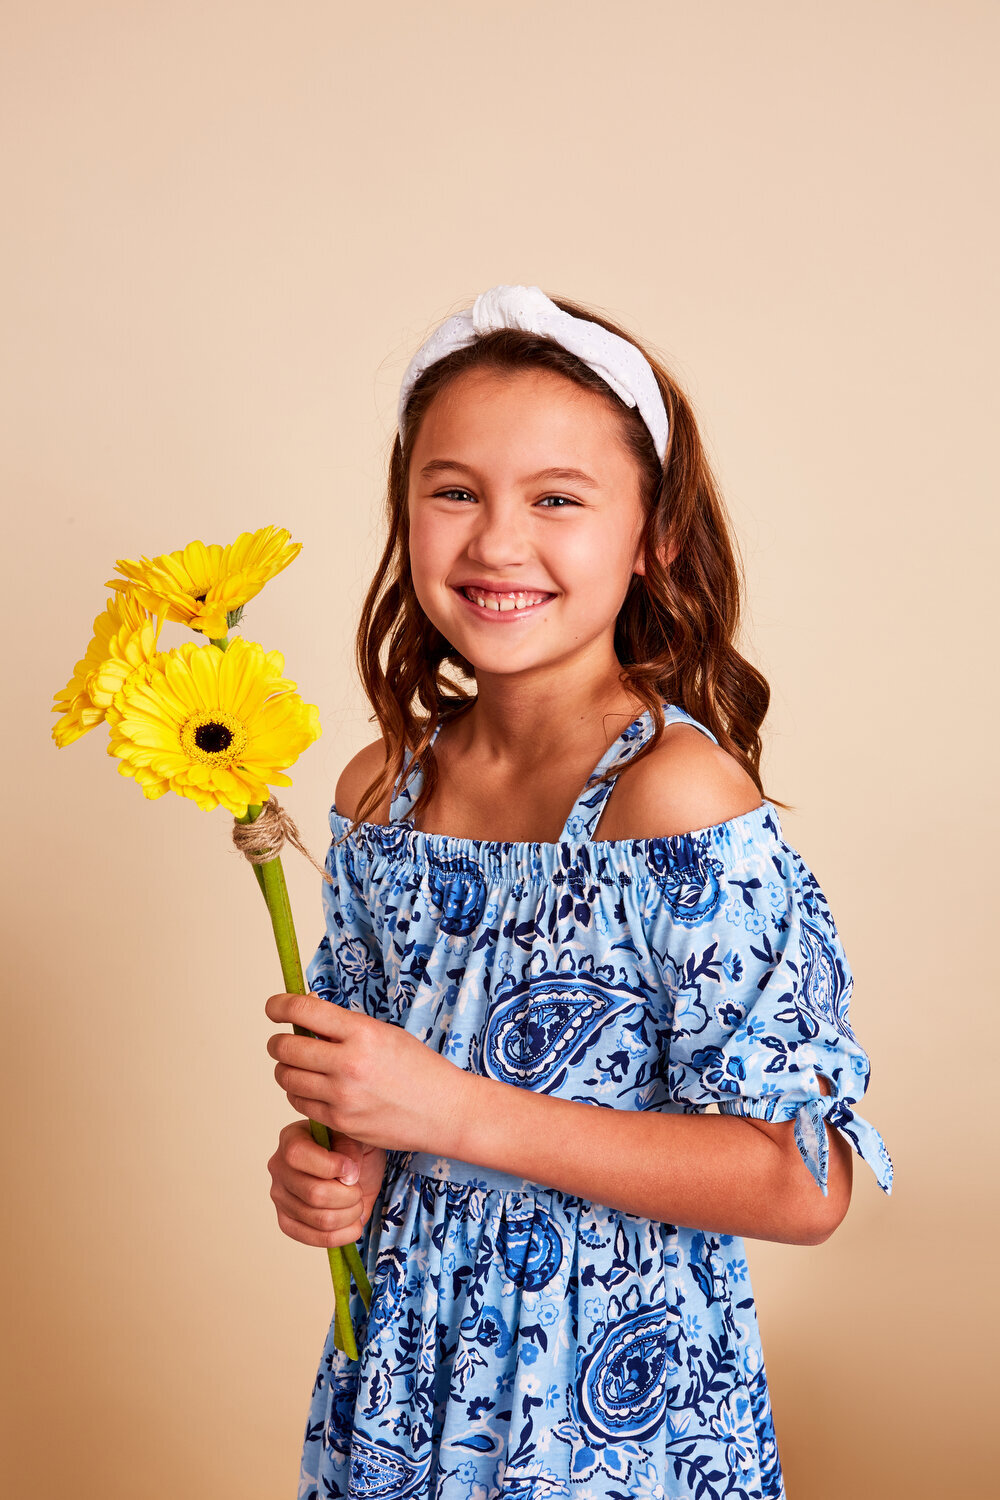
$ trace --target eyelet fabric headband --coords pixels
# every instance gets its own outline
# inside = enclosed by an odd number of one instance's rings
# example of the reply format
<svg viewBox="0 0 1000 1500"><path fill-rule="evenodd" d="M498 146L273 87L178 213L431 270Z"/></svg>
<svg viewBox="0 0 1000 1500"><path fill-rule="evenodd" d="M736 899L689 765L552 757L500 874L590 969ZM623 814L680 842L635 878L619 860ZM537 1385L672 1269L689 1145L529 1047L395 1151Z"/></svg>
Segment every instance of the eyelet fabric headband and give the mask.
<svg viewBox="0 0 1000 1500"><path fill-rule="evenodd" d="M398 429L402 441L406 406L415 383L428 368L452 352L472 344L479 337L503 328L518 329L548 338L585 362L629 408L636 408L651 435L661 463L665 460L669 425L663 399L651 366L636 346L594 322L566 314L538 287L498 285L480 294L471 307L448 318L428 338L413 357L403 377L398 404Z"/></svg>

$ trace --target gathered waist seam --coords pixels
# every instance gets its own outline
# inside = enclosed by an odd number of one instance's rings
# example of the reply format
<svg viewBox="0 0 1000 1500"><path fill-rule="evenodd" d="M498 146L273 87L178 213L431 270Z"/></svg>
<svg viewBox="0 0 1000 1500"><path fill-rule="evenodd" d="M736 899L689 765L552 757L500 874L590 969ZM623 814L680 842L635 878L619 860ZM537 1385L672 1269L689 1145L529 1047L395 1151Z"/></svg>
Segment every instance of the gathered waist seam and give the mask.
<svg viewBox="0 0 1000 1500"><path fill-rule="evenodd" d="M529 1200L544 1199L557 1200L562 1209L579 1209L586 1215L610 1215L614 1218L634 1223L649 1223L645 1218L616 1209L609 1209L592 1201L548 1186L483 1167L427 1153L392 1152L388 1171L397 1180L403 1173L447 1186L467 1188L471 1191ZM675 1234L678 1226L669 1226Z"/></svg>
<svg viewBox="0 0 1000 1500"><path fill-rule="evenodd" d="M474 1190L521 1195L549 1194L555 1191L528 1180L473 1164L422 1152L398 1153L397 1162L399 1170L434 1181L470 1187Z"/></svg>

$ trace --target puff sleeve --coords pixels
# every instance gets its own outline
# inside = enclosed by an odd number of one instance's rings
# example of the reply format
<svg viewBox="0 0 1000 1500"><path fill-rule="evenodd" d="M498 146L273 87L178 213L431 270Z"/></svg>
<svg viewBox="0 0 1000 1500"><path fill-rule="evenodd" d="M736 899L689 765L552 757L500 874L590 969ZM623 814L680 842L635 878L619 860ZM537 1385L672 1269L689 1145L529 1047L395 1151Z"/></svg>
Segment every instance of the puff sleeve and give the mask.
<svg viewBox="0 0 1000 1500"><path fill-rule="evenodd" d="M324 999L349 1009L380 1016L384 1009L385 979L382 958L366 898L366 881L349 846L333 839L324 864L328 880L323 882L322 895L325 930L307 967L306 978L309 989Z"/></svg>
<svg viewBox="0 0 1000 1500"><path fill-rule="evenodd" d="M825 895L799 854L782 839L776 811L767 803L753 813L700 834L663 841L658 882L662 899L654 926L660 970L672 1003L666 1089L671 1103L694 1112L715 1103L721 1112L777 1122L793 1120L797 1148L822 1192L827 1193L828 1145L824 1122L842 1133L871 1168L884 1192L891 1192L892 1164L880 1135L855 1109L869 1082L870 1063L847 1019L854 979ZM830 1094L821 1092L820 1077L828 1079Z"/></svg>

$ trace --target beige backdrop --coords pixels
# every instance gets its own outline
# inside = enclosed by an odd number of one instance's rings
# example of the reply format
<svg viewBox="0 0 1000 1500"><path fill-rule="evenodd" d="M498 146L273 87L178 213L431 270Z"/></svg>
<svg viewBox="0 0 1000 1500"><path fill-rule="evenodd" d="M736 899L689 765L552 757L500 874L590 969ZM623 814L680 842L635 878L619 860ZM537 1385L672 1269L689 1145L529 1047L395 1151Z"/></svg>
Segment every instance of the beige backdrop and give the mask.
<svg viewBox="0 0 1000 1500"><path fill-rule="evenodd" d="M3 1144L6 1157L7 1493L42 1500L272 1500L294 1496L300 1438L331 1302L326 1260L277 1231L265 1165L290 1108L273 1080L263 1000L280 983L254 882L229 845L228 819L172 797L149 805L104 756L104 731L57 755L48 704L81 653L115 559L278 522L305 544L300 560L248 611L247 634L285 651L290 673L321 708L326 733L300 767L288 803L318 851L338 769L373 733L352 666L352 629L380 541L379 505L399 374L428 326L496 281L532 283L607 308L662 349L694 397L744 551L750 602L746 648L772 682L765 784L795 808L783 823L825 886L856 974L854 1022L874 1061L867 1107L894 1155L898 1188L887 1201L860 1164L850 1217L822 1248L750 1246L789 1500L986 1495L994 1462L990 1262L997 1226L990 1182L997 997L988 887L995 869L995 690L985 602L993 571L996 234L989 199L998 8L985 0L607 4L584 0L385 0L368 9L331 0L5 0L2 18L0 469L6 506L5 961ZM290 874L304 949L320 934L317 880L302 862Z"/></svg>

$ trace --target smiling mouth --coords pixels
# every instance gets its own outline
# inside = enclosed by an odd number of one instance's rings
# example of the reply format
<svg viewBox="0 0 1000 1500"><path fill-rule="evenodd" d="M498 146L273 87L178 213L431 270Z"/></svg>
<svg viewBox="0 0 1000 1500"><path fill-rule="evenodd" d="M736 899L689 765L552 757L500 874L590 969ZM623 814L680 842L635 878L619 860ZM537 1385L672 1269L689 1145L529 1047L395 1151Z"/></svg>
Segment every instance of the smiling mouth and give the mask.
<svg viewBox="0 0 1000 1500"><path fill-rule="evenodd" d="M498 592L485 590L467 585L456 590L472 604L487 612L499 613L525 610L554 598L554 594L538 591L512 591Z"/></svg>

